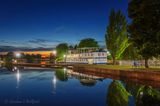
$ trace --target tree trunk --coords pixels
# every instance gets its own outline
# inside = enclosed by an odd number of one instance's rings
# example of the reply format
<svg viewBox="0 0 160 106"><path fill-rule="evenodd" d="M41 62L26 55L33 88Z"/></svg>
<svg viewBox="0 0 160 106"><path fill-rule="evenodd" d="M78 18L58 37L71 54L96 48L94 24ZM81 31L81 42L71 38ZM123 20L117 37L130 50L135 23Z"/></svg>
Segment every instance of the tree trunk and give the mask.
<svg viewBox="0 0 160 106"><path fill-rule="evenodd" d="M113 58L113 65L116 65L116 61L114 57Z"/></svg>
<svg viewBox="0 0 160 106"><path fill-rule="evenodd" d="M148 62L148 58L145 58L145 68L149 68Z"/></svg>

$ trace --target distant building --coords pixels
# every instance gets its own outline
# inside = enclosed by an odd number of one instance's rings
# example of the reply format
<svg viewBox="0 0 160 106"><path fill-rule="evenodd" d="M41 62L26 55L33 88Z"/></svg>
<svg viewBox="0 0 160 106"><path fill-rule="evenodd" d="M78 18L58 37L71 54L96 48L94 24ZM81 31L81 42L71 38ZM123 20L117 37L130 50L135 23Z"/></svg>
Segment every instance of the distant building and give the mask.
<svg viewBox="0 0 160 106"><path fill-rule="evenodd" d="M66 62L69 63L75 63L90 64L106 64L107 62L107 52L106 50L95 47L90 47L88 48L79 48L76 50L69 50L68 54L66 56Z"/></svg>

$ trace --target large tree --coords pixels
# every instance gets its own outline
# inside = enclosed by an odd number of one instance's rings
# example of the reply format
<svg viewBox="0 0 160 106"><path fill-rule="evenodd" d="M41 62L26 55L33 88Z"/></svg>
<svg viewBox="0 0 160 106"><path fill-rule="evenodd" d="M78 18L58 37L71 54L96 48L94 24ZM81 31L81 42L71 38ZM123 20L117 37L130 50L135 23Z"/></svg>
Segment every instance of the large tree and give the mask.
<svg viewBox="0 0 160 106"><path fill-rule="evenodd" d="M62 43L56 46L57 56L56 55L57 59L55 60L60 61L64 60L64 55L65 57L68 51L68 44L66 43Z"/></svg>
<svg viewBox="0 0 160 106"><path fill-rule="evenodd" d="M86 39L82 39L79 44L78 46L79 48L88 47L99 47L98 43L95 39L91 38L84 38Z"/></svg>
<svg viewBox="0 0 160 106"><path fill-rule="evenodd" d="M109 51L111 55L113 60L113 64L116 64L116 60L121 58L122 55L125 50L129 45L128 41L127 28L127 23L125 17L121 12L121 11L116 12L113 10L112 10L109 17L109 24L107 28L107 30L105 36L106 44L107 48Z"/></svg>
<svg viewBox="0 0 160 106"><path fill-rule="evenodd" d="M129 16L132 20L132 22L129 26L129 30L131 34L131 38L134 43L134 44L139 50L139 52L145 60L145 67L147 68L149 67L148 63L148 59L149 59L154 56L156 57L157 56L160 54L160 0L131 0L128 7L128 12Z"/></svg>

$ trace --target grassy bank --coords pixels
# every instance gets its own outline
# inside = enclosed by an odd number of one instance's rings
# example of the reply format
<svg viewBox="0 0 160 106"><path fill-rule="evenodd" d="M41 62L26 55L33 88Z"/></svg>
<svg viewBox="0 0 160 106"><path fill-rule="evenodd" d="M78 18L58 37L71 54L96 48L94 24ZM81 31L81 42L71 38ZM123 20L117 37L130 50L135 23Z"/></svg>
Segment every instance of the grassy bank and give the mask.
<svg viewBox="0 0 160 106"><path fill-rule="evenodd" d="M99 68L108 69L121 70L140 70L153 71L160 71L160 67L151 66L150 68L140 67L124 66L116 65L108 65L100 64L94 65L96 64L91 65L87 64L78 64L76 65L86 67L91 68L89 67L95 68Z"/></svg>

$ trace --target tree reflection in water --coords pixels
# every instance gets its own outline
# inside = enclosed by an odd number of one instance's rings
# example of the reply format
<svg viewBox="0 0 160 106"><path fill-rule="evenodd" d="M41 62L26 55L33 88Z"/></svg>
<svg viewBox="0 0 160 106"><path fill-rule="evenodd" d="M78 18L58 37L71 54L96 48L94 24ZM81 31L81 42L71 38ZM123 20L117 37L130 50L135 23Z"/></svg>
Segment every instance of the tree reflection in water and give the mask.
<svg viewBox="0 0 160 106"><path fill-rule="evenodd" d="M130 102L129 96L130 96L134 97L134 101L132 101L132 105L139 106L160 106L160 91L157 89L155 89L150 86L146 86L133 83L126 83L126 84L125 88L119 81L115 81L115 79L110 85L108 89L107 100L107 102L108 106L128 106Z"/></svg>
<svg viewBox="0 0 160 106"><path fill-rule="evenodd" d="M59 79L61 81L67 81L68 80L68 76L67 73L66 68L62 69L56 69L55 74L57 79Z"/></svg>
<svg viewBox="0 0 160 106"><path fill-rule="evenodd" d="M140 86L136 96L136 106L160 106L160 92L157 90L149 86Z"/></svg>
<svg viewBox="0 0 160 106"><path fill-rule="evenodd" d="M115 80L113 80L113 82L109 85L107 97L107 102L108 106L128 106L130 93L128 93L124 87L119 81Z"/></svg>

